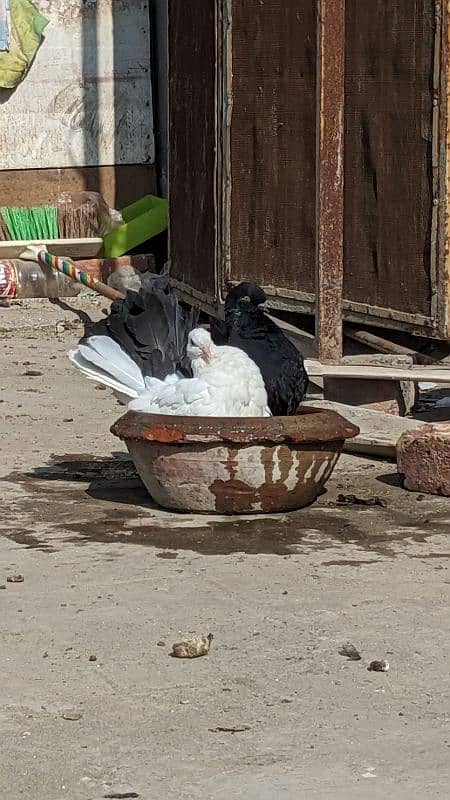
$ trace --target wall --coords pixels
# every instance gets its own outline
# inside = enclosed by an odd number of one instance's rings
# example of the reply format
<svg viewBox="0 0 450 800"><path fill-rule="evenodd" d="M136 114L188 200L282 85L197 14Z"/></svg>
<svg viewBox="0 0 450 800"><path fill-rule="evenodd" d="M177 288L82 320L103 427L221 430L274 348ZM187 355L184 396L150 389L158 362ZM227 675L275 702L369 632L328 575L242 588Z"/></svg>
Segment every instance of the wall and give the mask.
<svg viewBox="0 0 450 800"><path fill-rule="evenodd" d="M36 193L46 197L55 188L84 188L104 188L111 203L117 201L120 195L137 196L154 187L154 156L150 48L150 14L147 0L35 0L36 7L49 21L44 40L29 73L14 92L0 92L0 160L2 169L9 172L0 174L0 192L3 203L15 202L15 196L26 195L30 183Z"/></svg>

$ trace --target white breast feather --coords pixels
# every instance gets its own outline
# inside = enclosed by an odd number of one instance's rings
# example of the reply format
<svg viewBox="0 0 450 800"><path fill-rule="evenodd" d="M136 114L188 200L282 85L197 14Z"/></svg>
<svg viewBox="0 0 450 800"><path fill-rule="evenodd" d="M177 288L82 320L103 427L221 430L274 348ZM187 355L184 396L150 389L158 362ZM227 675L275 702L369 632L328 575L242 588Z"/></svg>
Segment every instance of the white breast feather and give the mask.
<svg viewBox="0 0 450 800"><path fill-rule="evenodd" d="M267 395L259 368L244 352L236 348L226 346L214 348L212 362L197 361L193 362L194 377L190 379L169 376L163 381L146 377L146 391L137 398L129 403L129 410L187 416L250 417L257 416L271 416L267 404Z"/></svg>

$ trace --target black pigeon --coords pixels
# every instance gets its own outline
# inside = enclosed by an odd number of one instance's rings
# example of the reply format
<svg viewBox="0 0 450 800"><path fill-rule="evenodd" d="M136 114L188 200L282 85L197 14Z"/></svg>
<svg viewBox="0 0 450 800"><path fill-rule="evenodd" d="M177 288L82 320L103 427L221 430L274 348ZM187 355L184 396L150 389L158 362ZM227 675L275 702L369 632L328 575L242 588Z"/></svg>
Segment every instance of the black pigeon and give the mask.
<svg viewBox="0 0 450 800"><path fill-rule="evenodd" d="M211 335L215 344L220 345L226 344L242 349L257 365L262 373L268 397L269 407L273 415L293 415L304 398L308 383L308 378L303 361L303 357L282 331L266 314L259 306L267 300L264 291L254 283L243 282L230 290L225 300L225 321L211 319Z"/></svg>

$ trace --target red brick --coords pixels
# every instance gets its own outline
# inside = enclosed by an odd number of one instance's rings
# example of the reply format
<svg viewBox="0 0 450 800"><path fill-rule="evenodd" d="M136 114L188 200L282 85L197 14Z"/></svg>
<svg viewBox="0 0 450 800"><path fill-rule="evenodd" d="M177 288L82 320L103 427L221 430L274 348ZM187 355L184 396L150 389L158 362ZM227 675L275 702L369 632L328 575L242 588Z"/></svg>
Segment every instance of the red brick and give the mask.
<svg viewBox="0 0 450 800"><path fill-rule="evenodd" d="M450 496L450 422L432 424L405 432L398 441L396 447L398 472L404 475L404 487L413 491Z"/></svg>

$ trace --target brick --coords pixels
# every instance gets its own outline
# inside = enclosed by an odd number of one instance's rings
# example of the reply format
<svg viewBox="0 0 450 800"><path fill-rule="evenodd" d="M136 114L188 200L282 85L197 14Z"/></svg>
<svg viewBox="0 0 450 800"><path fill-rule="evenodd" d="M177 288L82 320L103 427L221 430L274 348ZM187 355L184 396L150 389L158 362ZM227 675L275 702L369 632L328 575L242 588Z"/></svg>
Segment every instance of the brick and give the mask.
<svg viewBox="0 0 450 800"><path fill-rule="evenodd" d="M327 400L362 407L396 416L403 416L411 412L416 400L416 385L411 381L402 381L363 379L345 379L337 377L324 379L324 395ZM412 357L407 355L399 355L377 354L367 354L346 356L341 359L341 363L345 365L354 365L396 367L410 367L414 364Z"/></svg>
<svg viewBox="0 0 450 800"><path fill-rule="evenodd" d="M377 380L328 378L324 379L324 395L327 400L365 408L396 416L403 416L411 411L415 400L415 386L413 382L404 382L389 380Z"/></svg>
<svg viewBox="0 0 450 800"><path fill-rule="evenodd" d="M412 491L450 496L450 423L445 422L426 425L417 429L405 432L398 441L396 447L398 471L404 476L404 487Z"/></svg>

